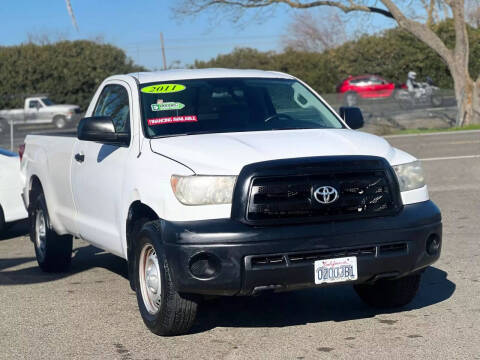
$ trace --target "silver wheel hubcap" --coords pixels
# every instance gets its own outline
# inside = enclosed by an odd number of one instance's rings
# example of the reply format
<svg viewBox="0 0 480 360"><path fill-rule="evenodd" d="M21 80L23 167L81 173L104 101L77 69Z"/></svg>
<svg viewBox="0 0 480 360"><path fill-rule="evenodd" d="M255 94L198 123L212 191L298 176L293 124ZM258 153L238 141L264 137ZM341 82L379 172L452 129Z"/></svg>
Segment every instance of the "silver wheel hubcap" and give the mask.
<svg viewBox="0 0 480 360"><path fill-rule="evenodd" d="M151 244L146 244L143 248L141 252L138 271L139 271L140 286L143 302L148 312L153 315L159 311L161 300L161 274L158 259L155 250Z"/></svg>
<svg viewBox="0 0 480 360"><path fill-rule="evenodd" d="M37 253L40 261L41 261L45 258L46 246L46 225L45 218L43 210L39 209L36 214L35 227L35 240L37 249Z"/></svg>
<svg viewBox="0 0 480 360"><path fill-rule="evenodd" d="M64 127L65 125L65 120L62 118L60 118L56 120L56 127L59 128L59 129Z"/></svg>

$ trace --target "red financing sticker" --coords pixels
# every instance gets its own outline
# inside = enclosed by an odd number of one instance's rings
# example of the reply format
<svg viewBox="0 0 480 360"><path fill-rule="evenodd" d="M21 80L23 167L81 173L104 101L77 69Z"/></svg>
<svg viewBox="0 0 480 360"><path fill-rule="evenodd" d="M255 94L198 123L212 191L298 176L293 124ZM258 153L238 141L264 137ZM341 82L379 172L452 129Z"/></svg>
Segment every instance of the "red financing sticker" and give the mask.
<svg viewBox="0 0 480 360"><path fill-rule="evenodd" d="M193 122L197 122L197 116L195 115L191 115L189 116L175 116L171 117L155 118L148 119L148 125L150 126L166 124L175 123Z"/></svg>

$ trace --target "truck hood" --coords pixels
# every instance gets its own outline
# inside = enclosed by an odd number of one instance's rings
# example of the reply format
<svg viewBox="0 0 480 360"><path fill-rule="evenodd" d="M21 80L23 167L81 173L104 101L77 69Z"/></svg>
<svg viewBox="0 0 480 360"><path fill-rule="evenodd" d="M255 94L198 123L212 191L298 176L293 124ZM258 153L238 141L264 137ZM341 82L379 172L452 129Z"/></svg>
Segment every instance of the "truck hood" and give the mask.
<svg viewBox="0 0 480 360"><path fill-rule="evenodd" d="M244 166L251 163L279 159L319 156L350 155L369 155L382 157L386 159L393 165L414 161L413 157L392 147L387 141L380 137L357 131L346 129L310 129L308 130L292 130L270 131L227 133L193 135L151 139L151 148L153 152L169 157L189 167L197 174L224 175L237 175Z"/></svg>

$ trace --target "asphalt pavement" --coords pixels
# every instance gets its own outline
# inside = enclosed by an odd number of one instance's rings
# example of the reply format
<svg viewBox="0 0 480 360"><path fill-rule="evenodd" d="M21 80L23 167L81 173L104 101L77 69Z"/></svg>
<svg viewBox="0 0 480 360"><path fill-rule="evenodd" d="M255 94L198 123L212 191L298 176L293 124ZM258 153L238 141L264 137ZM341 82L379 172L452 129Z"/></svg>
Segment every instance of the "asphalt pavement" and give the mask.
<svg viewBox="0 0 480 360"><path fill-rule="evenodd" d="M204 302L191 334L177 337L163 338L151 334L144 325L138 312L135 294L130 290L126 275L126 261L78 240L74 242L75 249L71 272L58 275L42 273L37 266L33 247L26 235L27 223L18 223L6 234L0 236L0 359L63 359L72 358L105 359L417 359L480 359L480 132L388 137L392 144L423 159L431 197L443 211L444 235L443 252L439 261L427 269L423 277L419 294L409 306L397 311L378 311L370 309L360 301L350 286L319 288L280 294L263 295L252 298L222 298Z"/></svg>

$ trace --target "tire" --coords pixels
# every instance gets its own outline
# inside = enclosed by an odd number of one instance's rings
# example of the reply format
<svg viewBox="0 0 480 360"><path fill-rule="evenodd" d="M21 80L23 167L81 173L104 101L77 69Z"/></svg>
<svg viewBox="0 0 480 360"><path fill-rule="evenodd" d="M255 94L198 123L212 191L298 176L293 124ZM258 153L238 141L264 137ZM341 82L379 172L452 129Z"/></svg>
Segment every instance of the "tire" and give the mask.
<svg viewBox="0 0 480 360"><path fill-rule="evenodd" d="M356 106L358 103L358 96L356 93L352 92L347 92L345 95L345 104L349 107Z"/></svg>
<svg viewBox="0 0 480 360"><path fill-rule="evenodd" d="M416 295L418 291L422 274L419 273L418 273L393 280L380 280L372 285L363 284L354 286L355 291L364 302L371 307L380 308L391 308L402 307L410 303Z"/></svg>
<svg viewBox="0 0 480 360"><path fill-rule="evenodd" d="M196 316L198 301L193 295L180 294L175 290L168 264L161 246L158 235L160 225L158 221L153 221L144 225L135 242L135 277L137 300L142 319L151 332L157 335L166 336L180 335L188 332L193 324Z"/></svg>
<svg viewBox="0 0 480 360"><path fill-rule="evenodd" d="M33 204L32 210L30 213L30 238L34 244L37 261L40 268L46 272L64 272L69 269L71 262L73 239L70 235L59 236L52 228L50 222L47 207L43 193L40 193L37 197Z"/></svg>
<svg viewBox="0 0 480 360"><path fill-rule="evenodd" d="M67 123L65 116L61 115L58 115L54 117L53 122L56 128L58 129L62 129L66 127Z"/></svg>

